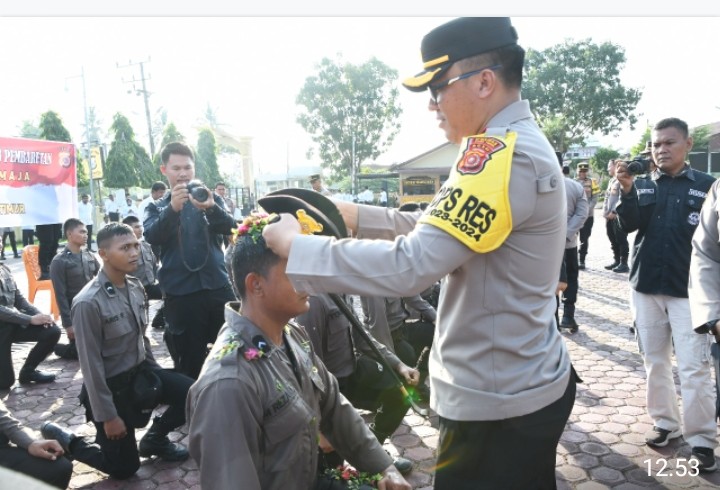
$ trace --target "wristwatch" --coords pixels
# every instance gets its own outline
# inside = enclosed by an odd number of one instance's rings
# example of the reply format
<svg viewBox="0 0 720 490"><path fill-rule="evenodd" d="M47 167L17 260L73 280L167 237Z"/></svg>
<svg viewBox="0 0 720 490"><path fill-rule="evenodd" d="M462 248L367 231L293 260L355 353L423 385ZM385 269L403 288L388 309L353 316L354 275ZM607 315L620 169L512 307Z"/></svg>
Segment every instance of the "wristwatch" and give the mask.
<svg viewBox="0 0 720 490"><path fill-rule="evenodd" d="M718 335L716 327L718 320L711 320L700 326L695 328L695 332L701 334L705 334Z"/></svg>

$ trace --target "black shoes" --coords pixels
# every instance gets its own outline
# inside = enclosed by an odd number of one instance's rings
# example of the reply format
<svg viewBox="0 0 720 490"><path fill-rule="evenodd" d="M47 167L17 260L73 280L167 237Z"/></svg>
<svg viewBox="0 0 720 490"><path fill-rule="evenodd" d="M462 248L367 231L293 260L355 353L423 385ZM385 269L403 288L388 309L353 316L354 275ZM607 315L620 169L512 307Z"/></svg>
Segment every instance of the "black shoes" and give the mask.
<svg viewBox="0 0 720 490"><path fill-rule="evenodd" d="M562 319L560 323L560 328L568 329L570 333L576 333L578 330L578 325L574 318L570 316L563 315Z"/></svg>
<svg viewBox="0 0 720 490"><path fill-rule="evenodd" d="M400 457L394 458L393 464L398 471L404 476L412 472L413 468L413 464L410 460Z"/></svg>
<svg viewBox="0 0 720 490"><path fill-rule="evenodd" d="M626 273L630 271L629 266L628 268L627 262L622 262L616 267L612 269L613 272L618 273Z"/></svg>
<svg viewBox="0 0 720 490"><path fill-rule="evenodd" d="M690 461L694 460L698 462L698 470L701 472L713 472L717 469L717 465L713 449L704 447L693 447L692 450Z"/></svg>
<svg viewBox="0 0 720 490"><path fill-rule="evenodd" d="M49 383L55 381L56 377L54 374L47 373L37 370L27 371L29 370L21 370L18 379L21 384L26 384L33 383L40 384Z"/></svg>
<svg viewBox="0 0 720 490"><path fill-rule="evenodd" d="M43 438L50 440L56 440L62 447L67 457L71 457L72 453L70 450L70 445L74 439L79 438L74 433L51 422L45 422L40 428Z"/></svg>
<svg viewBox="0 0 720 490"><path fill-rule="evenodd" d="M619 259L614 259L613 263L606 265L603 267L607 270L612 270L620 265L620 263L621 263Z"/></svg>
<svg viewBox="0 0 720 490"><path fill-rule="evenodd" d="M79 359L75 342L71 342L67 344L57 344L54 348L54 353L59 357L64 359L73 360L77 360Z"/></svg>
<svg viewBox="0 0 720 490"><path fill-rule="evenodd" d="M578 263L578 270L584 270L586 269L586 265L584 260L580 260Z"/></svg>
<svg viewBox="0 0 720 490"><path fill-rule="evenodd" d="M162 434L151 427L140 441L139 446L139 455L146 458L154 456L157 456L166 461L174 462L185 461L189 456L187 449L180 445L170 441L167 436Z"/></svg>
<svg viewBox="0 0 720 490"><path fill-rule="evenodd" d="M645 440L646 444L651 446L658 447L664 447L668 444L670 440L680 437L682 434L680 430L671 431L655 426L654 425L653 429L645 434Z"/></svg>

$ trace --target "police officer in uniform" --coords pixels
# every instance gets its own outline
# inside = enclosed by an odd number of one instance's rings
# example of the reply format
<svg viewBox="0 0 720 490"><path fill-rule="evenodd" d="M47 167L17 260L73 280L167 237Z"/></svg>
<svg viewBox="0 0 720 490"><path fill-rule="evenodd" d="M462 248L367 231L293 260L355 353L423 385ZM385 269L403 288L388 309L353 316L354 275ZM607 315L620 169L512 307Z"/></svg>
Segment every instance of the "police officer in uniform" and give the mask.
<svg viewBox="0 0 720 490"><path fill-rule="evenodd" d="M157 281L157 276L158 262L151 245L143 239L143 225L139 218L133 216L129 216L123 219L123 223L131 227L140 244L140 253L138 257L138 261L137 270L132 275L140 280L149 300L158 300L162 299L162 292Z"/></svg>
<svg viewBox="0 0 720 490"><path fill-rule="evenodd" d="M383 365L375 359L375 353L362 338L356 335L347 319L328 295L323 293L309 298L309 307L308 311L296 317L296 322L305 327L316 352L327 368L337 378L340 391L352 402L353 406L375 412L371 425L371 429L381 444L394 433L401 423L409 406L396 385L395 378L383 369ZM388 365L394 369L402 379L414 386L418 383L420 373L407 365L387 347L375 339L371 334L370 339L382 354ZM392 464L404 475L412 471L412 462L404 458L396 458ZM324 455L327 460L332 461L332 456Z"/></svg>
<svg viewBox="0 0 720 490"><path fill-rule="evenodd" d="M136 270L140 246L131 228L124 224L110 223L100 230L96 237L103 268L100 272L76 297L73 303L72 315L84 383L80 398L85 408L88 421L93 421L96 429L95 444L49 421L40 428L44 437L58 440L66 453L78 460L117 479L130 478L140 466L139 457L157 456L167 461L183 461L189 456L186 449L168 439L167 434L185 423L184 404L192 379L179 373L159 367L152 354L149 341L145 335L147 302L144 290L139 280L129 275ZM138 376L157 380L160 385L152 405L167 404L168 408L160 417L156 417L137 447L135 430L147 424L152 410L139 406L138 402L151 403L135 395Z"/></svg>
<svg viewBox="0 0 720 490"><path fill-rule="evenodd" d="M15 377L11 353L12 343L36 342L35 346L31 349L19 374L19 383L48 383L55 380L55 375L37 370L38 365L50 354L57 343L61 333L60 329L53 321L51 315L43 314L32 304L28 301L20 291L8 267L0 263L0 390L9 389L15 381Z"/></svg>
<svg viewBox="0 0 720 490"><path fill-rule="evenodd" d="M86 226L80 219L70 218L63 225L63 233L67 240L66 246L53 259L50 265L50 275L61 316L63 327L69 340L69 344L60 344L55 347L55 354L62 358L77 360L78 358L73 327L71 321L71 308L73 299L88 282L97 275L101 267L94 254L84 248L88 239L88 232Z"/></svg>
<svg viewBox="0 0 720 490"><path fill-rule="evenodd" d="M318 437L321 432L344 457L359 470L383 475L380 485L389 490L410 490L409 486L358 413L339 391L337 382L317 356L305 330L290 319L308 310L308 295L295 292L284 271L286 262L267 249L258 229L263 220L258 216L257 225L236 240L232 261L232 281L242 303L232 302L226 306L226 321L196 383L192 387L188 397L189 449L200 470L200 483L203 488L223 490L309 490L318 489Z"/></svg>
<svg viewBox="0 0 720 490"><path fill-rule="evenodd" d="M528 102L520 99L524 56L509 17L456 18L425 35L421 47L424 71L403 83L409 89L427 94L428 107L449 141L461 146L447 181L422 216L381 207L337 202L347 227L369 238L390 238L395 240L332 240L324 236L299 236L301 227L294 217L282 213L280 221L265 227L263 234L270 248L288 261L287 274L296 290L312 293L327 291L379 296L405 296L418 293L445 276L436 325L437 333L430 357L431 407L441 416L435 490L493 488L555 488L555 452L574 402L576 388L568 353L554 322L555 296L566 228L564 184L553 149L535 123Z"/></svg>
<svg viewBox="0 0 720 490"><path fill-rule="evenodd" d="M589 166L588 162L580 162L577 167L577 175L575 180L579 182L583 187L589 207L589 212L584 224L579 233L580 242L578 266L578 270L586 270L585 259L588 252L589 240L594 222L594 210L598 200L601 190L596 180L588 176Z"/></svg>

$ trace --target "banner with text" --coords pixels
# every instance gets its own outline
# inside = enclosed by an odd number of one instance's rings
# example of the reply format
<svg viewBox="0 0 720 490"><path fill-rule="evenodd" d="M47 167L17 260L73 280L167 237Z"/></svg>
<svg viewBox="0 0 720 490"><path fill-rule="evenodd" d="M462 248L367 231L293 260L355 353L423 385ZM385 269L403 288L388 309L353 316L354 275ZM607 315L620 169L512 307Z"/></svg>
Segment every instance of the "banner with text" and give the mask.
<svg viewBox="0 0 720 490"><path fill-rule="evenodd" d="M68 218L77 216L76 150L72 143L16 138L8 138L0 137L0 226L5 227L31 226L41 224L63 223Z"/></svg>

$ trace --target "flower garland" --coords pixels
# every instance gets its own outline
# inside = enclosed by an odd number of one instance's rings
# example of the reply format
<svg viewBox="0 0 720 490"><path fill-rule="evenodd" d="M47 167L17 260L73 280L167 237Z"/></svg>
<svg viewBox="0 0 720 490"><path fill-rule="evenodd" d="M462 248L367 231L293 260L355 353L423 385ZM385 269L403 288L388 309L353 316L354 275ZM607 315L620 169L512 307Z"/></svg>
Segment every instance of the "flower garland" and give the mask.
<svg viewBox="0 0 720 490"><path fill-rule="evenodd" d="M262 231L265 226L269 224L272 219L276 216L275 214L257 213L253 213L243 219L233 231L233 242L237 241L242 236L249 235L255 244L262 235Z"/></svg>
<svg viewBox="0 0 720 490"><path fill-rule="evenodd" d="M359 490L363 484L376 488L378 483L382 478L382 473L370 474L366 472L360 472L350 465L344 465L336 468L326 469L324 473L326 476L334 480L344 481L346 483L348 490Z"/></svg>

